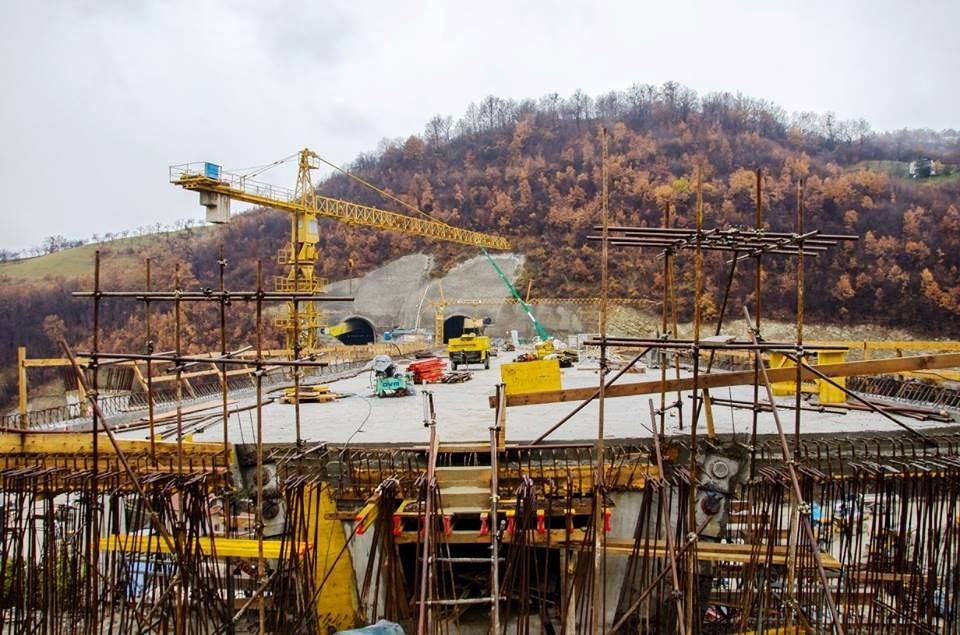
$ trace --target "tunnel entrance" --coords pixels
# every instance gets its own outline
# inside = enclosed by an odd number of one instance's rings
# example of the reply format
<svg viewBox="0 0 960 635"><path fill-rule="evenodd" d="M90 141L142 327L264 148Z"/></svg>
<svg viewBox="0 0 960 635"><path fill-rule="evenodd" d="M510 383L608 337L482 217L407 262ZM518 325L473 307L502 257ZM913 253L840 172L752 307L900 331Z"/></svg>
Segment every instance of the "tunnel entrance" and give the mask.
<svg viewBox="0 0 960 635"><path fill-rule="evenodd" d="M355 316L344 319L340 326L342 331L334 336L345 345L363 345L375 342L375 333L373 325L370 321L365 318L358 316Z"/></svg>
<svg viewBox="0 0 960 635"><path fill-rule="evenodd" d="M443 343L447 343L452 338L456 338L463 335L464 325L464 320L470 317L470 316L462 314L456 314L448 317L444 320L443 329Z"/></svg>

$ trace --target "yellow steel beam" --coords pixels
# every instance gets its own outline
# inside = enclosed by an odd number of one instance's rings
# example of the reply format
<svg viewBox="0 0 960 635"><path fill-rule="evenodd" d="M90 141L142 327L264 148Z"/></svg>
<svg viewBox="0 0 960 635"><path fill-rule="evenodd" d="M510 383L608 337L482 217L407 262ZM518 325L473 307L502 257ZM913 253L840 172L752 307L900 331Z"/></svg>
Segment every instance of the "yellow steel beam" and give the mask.
<svg viewBox="0 0 960 635"><path fill-rule="evenodd" d="M28 395L26 367L25 363L26 359L26 348L22 346L18 348L18 361L17 365L18 373L18 412L20 416L20 426L26 429L27 421L27 409L28 405L27 400Z"/></svg>
<svg viewBox="0 0 960 635"><path fill-rule="evenodd" d="M93 458L93 441L90 433L78 432L0 432L0 459L8 456L27 455L34 457L60 457ZM153 444L158 461L174 457L178 454L178 445L182 447L185 457L200 458L217 458L223 456L223 445L218 443L184 442L180 444L173 442L162 442L133 439L117 439L117 444L121 452L126 456L149 456ZM117 456L113 446L102 434L98 444L98 456L103 459Z"/></svg>
<svg viewBox="0 0 960 635"><path fill-rule="evenodd" d="M77 476L84 472L89 476L96 467L100 479L97 486L108 491L118 488L133 492L134 484L124 472L124 468L118 459L101 460L94 464L92 460L72 458L64 456L33 459L24 456L14 457L3 457L0 461L0 467L7 470L14 469L27 470L25 480L3 477L2 490L13 491L21 489L58 492L68 489L77 489ZM206 467L195 461L179 470L177 465L168 460L154 465L149 457L130 457L127 462L138 478L160 475L185 475L209 477L205 485L212 490L223 486L220 476L227 473L228 469L209 460ZM35 478L37 470L50 470L49 477Z"/></svg>
<svg viewBox="0 0 960 635"><path fill-rule="evenodd" d="M915 341L890 341L839 340L835 341L811 341L805 343L805 347L812 348L819 346L843 346L854 349L921 351L960 351L960 342L954 341L933 341L929 340Z"/></svg>
<svg viewBox="0 0 960 635"><path fill-rule="evenodd" d="M828 377L841 377L859 375L874 375L931 369L960 367L960 353L936 354L811 366ZM605 391L605 397L619 397L689 390L694 389L694 378L660 380L611 385ZM531 393L517 393L506 396L507 406L529 405L560 402L581 401L591 398L596 394L596 388L589 387ZM753 384L755 376L753 370L743 371L702 374L697 378L696 385L700 389ZM770 382L795 380L796 368L780 368L766 371ZM805 367L802 371L802 379L811 380L818 378ZM495 398L490 397L490 408L496 407Z"/></svg>
<svg viewBox="0 0 960 635"><path fill-rule="evenodd" d="M197 539L200 544L201 551L210 557L223 558L233 557L254 560L259 557L259 544L257 539L249 539L205 536ZM100 551L135 553L141 554L171 553L169 545L157 536L118 534L99 539ZM310 547L307 543L276 540L263 540L263 558L274 560L278 559L283 555L289 555L293 550L302 556Z"/></svg>

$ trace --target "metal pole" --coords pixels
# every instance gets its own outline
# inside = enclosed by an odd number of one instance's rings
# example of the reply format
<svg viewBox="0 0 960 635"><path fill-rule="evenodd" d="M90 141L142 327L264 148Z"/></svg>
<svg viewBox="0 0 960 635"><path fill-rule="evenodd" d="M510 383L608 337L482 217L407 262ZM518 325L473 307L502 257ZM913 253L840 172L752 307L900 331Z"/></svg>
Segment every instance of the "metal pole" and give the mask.
<svg viewBox="0 0 960 635"><path fill-rule="evenodd" d="M760 333L761 307L762 309L761 297L763 268L762 267L762 252L757 250L756 257L755 284L755 321L754 328ZM762 208L762 173L761 168L756 169L755 231L758 235L763 231ZM750 478L754 476L755 470L759 412L755 407L752 414L750 445ZM755 356L754 360L753 403L759 403L759 376L760 370L758 366L760 362L759 356Z"/></svg>
<svg viewBox="0 0 960 635"><path fill-rule="evenodd" d="M661 327L661 337L668 338L668 315L672 294L672 269L673 249L665 249L664 254L663 277L664 282ZM660 434L665 434L666 404L666 391L661 390L660 395L661 400L660 407L660 423L659 430ZM665 385L667 378L667 351L662 349L658 351L659 357L661 382ZM663 224L666 229L670 227L670 201L665 201L664 216Z"/></svg>
<svg viewBox="0 0 960 635"><path fill-rule="evenodd" d="M796 343L798 357L802 357L803 353L804 290L804 255L803 251L804 221L803 180L798 178L797 187L797 225L798 239L796 302L796 323L797 339ZM796 364L796 392L795 397L796 409L794 439L794 452L798 452L800 448L800 426L801 416L800 412L802 383L802 372L800 364Z"/></svg>
<svg viewBox="0 0 960 635"><path fill-rule="evenodd" d="M490 522L491 576L490 586L491 600L491 633L495 634L499 633L500 627L499 604L499 535L497 521L497 514L499 501L498 478L498 441L500 429L499 415L495 426L490 428L491 485L491 497L489 518ZM504 399L505 391L505 385L501 384L497 386L499 408L502 412L505 407Z"/></svg>
<svg viewBox="0 0 960 635"><path fill-rule="evenodd" d="M95 254L94 289L94 308L92 350L89 366L92 372L92 391L88 392L94 408L91 417L92 451L93 455L91 500L89 502L88 520L91 539L90 568L87 579L90 605L89 609L92 613L91 627L93 632L99 632L99 585L98 581L99 567L99 541L100 535L98 487L99 475L99 438L98 429L100 425L102 412L98 406L99 370L99 363L98 359L99 345L101 286L101 255L98 249ZM78 375L79 386L83 383Z"/></svg>
<svg viewBox="0 0 960 635"><path fill-rule="evenodd" d="M605 490L604 457L605 450L604 435L605 397L607 358L606 329L607 323L609 235L607 165L607 135L606 128L601 128L601 178L602 182L601 205L602 240L601 245L601 286L599 316L600 354L599 366L598 417L594 487L594 551L592 624L594 632L605 633L603 602L602 566L605 548L604 515Z"/></svg>
<svg viewBox="0 0 960 635"><path fill-rule="evenodd" d="M701 313L700 308L700 300L702 292L703 262L703 209L702 186L702 167L699 167L697 179L695 265L693 324L693 382L694 414L698 411L696 402L699 394L699 350ZM696 509L698 442L697 436L698 420L694 418L691 423L690 436L689 486L687 520L688 531L696 531ZM692 633L694 629L694 608L698 605L695 594L698 564L695 549L688 552L687 563L686 593L688 600L685 606L686 631Z"/></svg>
<svg viewBox="0 0 960 635"><path fill-rule="evenodd" d="M258 578L263 578L265 571L263 536L264 531L263 516L264 501L263 496L263 416L262 408L263 402L263 374L262 369L263 355L262 300L260 294L263 290L262 283L262 261L258 259L256 274L258 297L256 304L256 352L257 370L255 374L256 378L256 479L257 505L255 515L256 532L258 547L258 557L257 572ZM264 596L261 592L258 599L258 632L262 635L266 632L266 609Z"/></svg>
<svg viewBox="0 0 960 635"><path fill-rule="evenodd" d="M21 346L17 349L18 395L19 426L23 429L28 428L28 395L27 384L26 361L26 347Z"/></svg>
<svg viewBox="0 0 960 635"><path fill-rule="evenodd" d="M226 317L225 276L226 262L223 243L219 247L218 267L220 296L219 303L221 357L225 358L227 354L226 331ZM229 477L230 455L229 428L228 384L227 365L220 363L221 377L221 406L223 415L223 448L224 464ZM233 619L235 612L235 580L232 574L233 568L233 559L228 557L225 561L226 574L225 581L227 600L226 612L227 622L227 635L233 635L235 631ZM232 537L232 485L227 479L223 491L223 502L224 532L227 537Z"/></svg>
<svg viewBox="0 0 960 635"><path fill-rule="evenodd" d="M153 392L153 368L152 359L146 359L147 376L146 380L147 386L147 396L150 446L151 460L156 466L156 451L155 424L154 420L155 408ZM154 346L151 324L150 300L148 296L144 301L146 340L146 354L153 356ZM151 261L148 257L146 261L146 290L149 294L151 290Z"/></svg>
<svg viewBox="0 0 960 635"><path fill-rule="evenodd" d="M433 524L433 500L437 443L436 422L431 391L424 391L424 406L425 410L424 425L428 427L430 432L425 500L423 536L423 559L420 586L418 625L417 631L418 635L424 635L428 632L430 575L433 565L433 558L430 553L430 541Z"/></svg>

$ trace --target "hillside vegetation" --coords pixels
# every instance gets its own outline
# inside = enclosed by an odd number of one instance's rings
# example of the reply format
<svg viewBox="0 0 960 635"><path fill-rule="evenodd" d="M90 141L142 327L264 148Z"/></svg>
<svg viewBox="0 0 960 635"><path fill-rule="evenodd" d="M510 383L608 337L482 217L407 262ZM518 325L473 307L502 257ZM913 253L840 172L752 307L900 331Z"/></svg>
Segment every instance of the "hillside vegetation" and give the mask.
<svg viewBox="0 0 960 635"><path fill-rule="evenodd" d="M609 206L612 224L661 226L666 205L671 205L672 226L693 227L697 176L702 174L706 227L754 226L755 169L762 171L764 220L770 231L797 230L797 181L803 180L804 228L861 236L861 240L805 262L807 320L839 324L862 322L909 329L931 336L960 336L960 181L956 178L960 147L956 132L905 131L874 135L865 121L842 122L829 113L788 115L771 103L726 93L702 96L671 82L660 87L642 85L592 98L579 91L565 100L557 95L517 102L491 96L470 107L460 120L436 115L421 134L382 143L378 151L358 157L351 170L427 213L450 224L505 235L527 259L520 289L532 280L535 296L585 296L598 294L599 248L586 238L600 218L601 128L608 130ZM219 246L225 245L227 289L252 289L260 260L266 289L279 271L274 256L288 239L289 219L279 212L260 210L237 216L231 225L104 243L101 279L105 289L140 289L145 283L144 259L150 258L153 289L217 287ZM27 345L34 356L55 354L53 343L62 334L80 347L91 346L89 302L71 298L69 292L92 287L92 247L87 246L0 267L0 361L12 365L17 345ZM420 250L435 254L440 271L476 253L471 249L324 221L318 271L333 279L360 275L387 260ZM615 251L610 266L612 296L662 297L662 262L654 253ZM144 350L145 310L105 301L100 334L100 349ZM763 309L770 317L791 318L795 305L796 262L769 258L765 262ZM185 342L198 349L219 349L218 311L213 306L184 306L181 321ZM729 269L720 253L706 255L704 314L715 318ZM397 207L343 175L317 185L324 194L390 209ZM151 306L152 344L156 350L172 349L175 317L172 306ZM920 153L954 170L952 175L923 181L905 178L900 168ZM253 317L249 307L230 306L228 347L250 344ZM691 312L692 255L680 254L681 320ZM754 272L748 263L730 286L736 307L752 301ZM280 336L271 326L265 346L278 345Z"/></svg>

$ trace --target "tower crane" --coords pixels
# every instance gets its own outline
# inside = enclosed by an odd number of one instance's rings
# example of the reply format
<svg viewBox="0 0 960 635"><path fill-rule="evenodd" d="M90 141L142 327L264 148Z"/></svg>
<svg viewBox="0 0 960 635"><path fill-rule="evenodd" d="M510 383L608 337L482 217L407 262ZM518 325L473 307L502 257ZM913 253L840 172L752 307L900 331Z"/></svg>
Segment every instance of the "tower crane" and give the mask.
<svg viewBox="0 0 960 635"><path fill-rule="evenodd" d="M350 224L426 237L431 239L499 250L509 250L509 241L499 236L458 228L436 220L418 218L351 202L317 195L311 182L310 171L319 168L322 158L308 148L299 152L298 178L295 189L274 186L256 181L245 175L226 171L218 164L203 162L171 166L169 172L170 183L188 190L199 192L200 202L206 209L207 222L224 223L230 219L230 201L234 200L289 212L291 216L291 241L277 255L278 263L288 267L286 275L276 278L276 291L316 295L325 291L327 281L315 275L319 237L318 217L326 217ZM306 301L303 307L292 301L287 303L285 315L277 319L277 325L284 329L286 349L296 352L316 348L320 319L314 302Z"/></svg>

